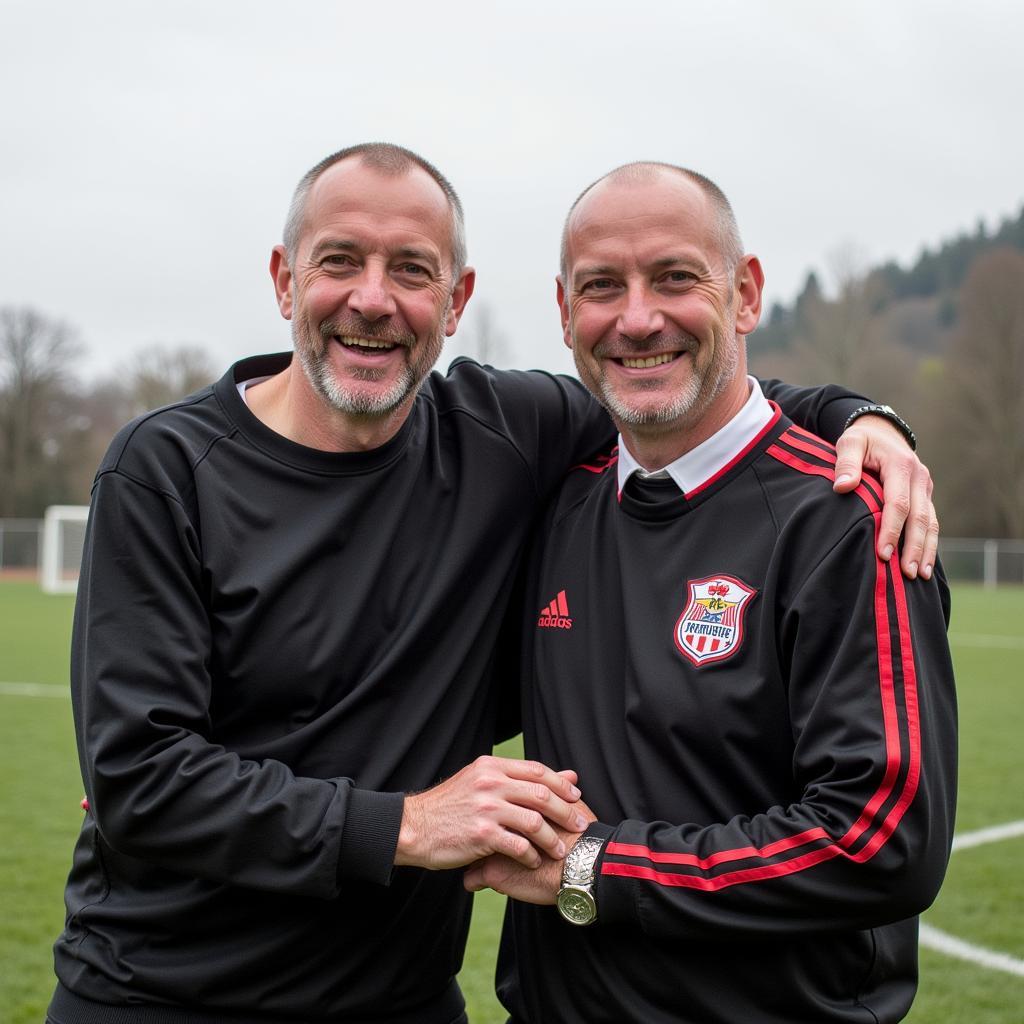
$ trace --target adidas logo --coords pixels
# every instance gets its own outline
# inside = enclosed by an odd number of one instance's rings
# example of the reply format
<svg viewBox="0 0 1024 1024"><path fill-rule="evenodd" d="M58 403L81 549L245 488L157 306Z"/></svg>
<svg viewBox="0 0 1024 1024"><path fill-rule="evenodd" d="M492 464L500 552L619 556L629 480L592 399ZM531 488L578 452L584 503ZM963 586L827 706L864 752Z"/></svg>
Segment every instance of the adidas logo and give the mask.
<svg viewBox="0 0 1024 1024"><path fill-rule="evenodd" d="M550 604L541 609L537 624L538 628L549 628L572 629L572 620L569 616L569 611L565 591L561 590Z"/></svg>

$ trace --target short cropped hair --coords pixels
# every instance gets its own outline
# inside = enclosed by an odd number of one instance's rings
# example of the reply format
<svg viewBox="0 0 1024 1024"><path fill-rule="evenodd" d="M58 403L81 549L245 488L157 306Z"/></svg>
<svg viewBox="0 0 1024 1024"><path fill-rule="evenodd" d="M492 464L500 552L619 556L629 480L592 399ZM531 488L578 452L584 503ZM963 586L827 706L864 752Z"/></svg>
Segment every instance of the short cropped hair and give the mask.
<svg viewBox="0 0 1024 1024"><path fill-rule="evenodd" d="M452 218L451 259L454 279L458 278L465 266L467 257L464 218L462 203L448 179L431 163L412 151L394 144L381 142L369 142L346 147L326 157L309 170L300 180L292 197L283 233L283 243L291 265L302 232L308 195L318 178L331 166L350 157L358 157L369 167L385 175L398 176L406 173L415 166L425 171L439 186L447 199Z"/></svg>
<svg viewBox="0 0 1024 1024"><path fill-rule="evenodd" d="M734 212L728 198L718 185L706 176L686 167L658 161L634 161L615 168L588 185L577 197L566 216L561 237L560 256L560 270L563 281L567 283L566 278L568 267L568 242L571 220L576 209L585 196L594 188L606 180L623 181L642 181L650 178L658 168L679 173L697 185L712 202L716 213L720 248L730 270L734 269L743 255L743 246Z"/></svg>

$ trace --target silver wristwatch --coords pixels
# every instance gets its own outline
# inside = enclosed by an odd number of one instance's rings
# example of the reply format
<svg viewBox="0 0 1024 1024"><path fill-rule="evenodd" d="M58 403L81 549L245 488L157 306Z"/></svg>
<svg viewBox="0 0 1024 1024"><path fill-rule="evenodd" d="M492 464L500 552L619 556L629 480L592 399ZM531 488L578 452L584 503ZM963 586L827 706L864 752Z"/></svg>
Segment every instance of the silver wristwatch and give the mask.
<svg viewBox="0 0 1024 1024"><path fill-rule="evenodd" d="M597 907L593 892L596 862L605 841L594 836L583 835L575 843L564 860L561 884L557 897L558 912L570 923L578 925L589 925L597 918Z"/></svg>

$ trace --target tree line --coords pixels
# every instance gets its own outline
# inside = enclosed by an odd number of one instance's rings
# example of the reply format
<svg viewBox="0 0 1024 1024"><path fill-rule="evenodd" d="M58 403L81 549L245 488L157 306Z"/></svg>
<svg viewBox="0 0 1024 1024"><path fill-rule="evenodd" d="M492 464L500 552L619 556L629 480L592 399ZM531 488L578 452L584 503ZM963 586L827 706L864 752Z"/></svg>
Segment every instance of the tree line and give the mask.
<svg viewBox="0 0 1024 1024"><path fill-rule="evenodd" d="M827 295L814 272L791 307L776 304L748 342L752 372L800 383L836 382L892 405L912 423L936 483L936 504L945 535L1024 538L1024 210L991 234L982 227L923 254L908 271L892 264L866 269L848 246L829 260L832 285ZM108 378L86 385L73 370L83 350L74 329L29 308L0 307L0 517L40 517L48 504L87 504L95 467L116 430L135 415L191 393L214 379L219 372L201 347L152 345ZM480 360L501 366L510 347L489 309L481 309L473 336Z"/></svg>
<svg viewBox="0 0 1024 1024"><path fill-rule="evenodd" d="M0 307L0 517L39 518L50 504L87 504L95 469L116 430L135 415L178 399L210 382L217 375L204 349L194 346L153 346L131 359L110 376L88 385L75 373L75 364L85 351L74 329L33 309L22 307Z"/></svg>
<svg viewBox="0 0 1024 1024"><path fill-rule="evenodd" d="M991 234L982 227L923 254L908 271L891 264L865 269L850 246L836 252L830 261L831 291L827 296L816 274L809 274L803 290L791 307L773 306L765 324L748 339L752 370L764 376L778 376L794 383L838 382L895 407L916 428L921 456L930 467L936 486L935 501L946 536L1024 538L1024 211Z"/></svg>

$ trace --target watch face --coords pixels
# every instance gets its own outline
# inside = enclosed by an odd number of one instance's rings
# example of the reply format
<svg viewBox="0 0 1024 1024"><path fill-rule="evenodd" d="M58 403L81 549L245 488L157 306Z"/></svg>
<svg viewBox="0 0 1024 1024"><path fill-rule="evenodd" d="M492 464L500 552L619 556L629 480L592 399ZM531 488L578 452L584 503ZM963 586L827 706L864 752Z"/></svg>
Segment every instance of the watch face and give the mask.
<svg viewBox="0 0 1024 1024"><path fill-rule="evenodd" d="M571 923L579 925L590 924L596 917L596 904L590 893L583 889L571 886L562 889L558 895L557 902L558 910L565 919Z"/></svg>

